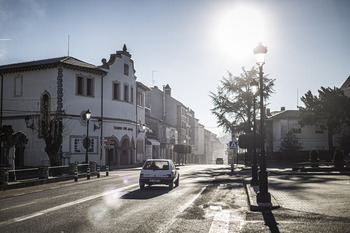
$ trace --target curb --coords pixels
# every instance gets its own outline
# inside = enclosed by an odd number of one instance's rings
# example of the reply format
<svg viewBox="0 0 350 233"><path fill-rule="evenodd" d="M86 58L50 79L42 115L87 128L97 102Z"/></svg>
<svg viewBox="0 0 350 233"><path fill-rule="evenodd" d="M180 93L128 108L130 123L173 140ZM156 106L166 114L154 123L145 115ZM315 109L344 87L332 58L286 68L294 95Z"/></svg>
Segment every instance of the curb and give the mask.
<svg viewBox="0 0 350 233"><path fill-rule="evenodd" d="M301 171L297 172L289 171L288 172L282 171L268 171L269 174L276 175L350 175L350 172L348 171L344 172L334 171Z"/></svg>
<svg viewBox="0 0 350 233"><path fill-rule="evenodd" d="M258 203L257 200L257 195L256 195L259 188L258 186L253 186L253 188L250 184L246 184L245 182L244 186L247 194L248 204L250 208L251 211L274 210L273 209L281 208L279 204L274 197L270 194L271 196L271 202L267 203Z"/></svg>

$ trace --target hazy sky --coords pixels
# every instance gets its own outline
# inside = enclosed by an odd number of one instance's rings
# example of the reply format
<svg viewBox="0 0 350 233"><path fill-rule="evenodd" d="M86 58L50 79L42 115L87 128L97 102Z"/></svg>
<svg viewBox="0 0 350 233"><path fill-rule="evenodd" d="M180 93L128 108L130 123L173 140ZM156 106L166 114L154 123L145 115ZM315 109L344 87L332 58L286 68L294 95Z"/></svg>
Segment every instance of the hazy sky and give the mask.
<svg viewBox="0 0 350 233"><path fill-rule="evenodd" d="M58 1L30 0L0 0L0 39L12 39L0 41L0 65L64 56L68 55L68 34L70 38L69 55L95 65L101 65L101 58L109 59L110 54L122 49L124 43L132 55L135 65L137 80L150 87L155 85L160 88L169 83L174 97L195 111L195 115L206 128L217 134L216 120L210 111L212 105L209 92L215 92L223 76L227 76L227 70L236 76L240 75L242 66L248 69L255 65L255 59L252 51L260 39L268 48L264 73L275 79L275 92L268 101L271 111L278 110L283 106L287 109L296 109L298 99L310 89L315 95L320 87L340 87L350 74L350 0L266 0L262 1L216 0L64 0Z"/></svg>

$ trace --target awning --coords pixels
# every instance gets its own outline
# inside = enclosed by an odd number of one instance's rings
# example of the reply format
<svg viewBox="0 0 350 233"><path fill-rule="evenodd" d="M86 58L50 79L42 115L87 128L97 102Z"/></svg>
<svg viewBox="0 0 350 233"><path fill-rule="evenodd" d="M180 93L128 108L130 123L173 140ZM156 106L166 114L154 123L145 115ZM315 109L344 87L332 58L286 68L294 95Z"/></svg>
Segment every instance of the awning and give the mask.
<svg viewBox="0 0 350 233"><path fill-rule="evenodd" d="M156 141L158 140L152 139L147 139L147 141L148 141L154 146L160 146L160 142Z"/></svg>

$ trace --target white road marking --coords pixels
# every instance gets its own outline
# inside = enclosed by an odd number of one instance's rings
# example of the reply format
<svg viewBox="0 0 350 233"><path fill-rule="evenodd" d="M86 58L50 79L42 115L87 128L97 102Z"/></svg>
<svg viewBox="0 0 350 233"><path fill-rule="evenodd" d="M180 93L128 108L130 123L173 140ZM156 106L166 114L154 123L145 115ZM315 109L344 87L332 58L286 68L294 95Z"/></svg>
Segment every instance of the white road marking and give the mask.
<svg viewBox="0 0 350 233"><path fill-rule="evenodd" d="M39 203L44 201L47 200L51 200L60 198L68 196L74 195L80 192L74 192L76 193L71 193L58 196L53 197L49 197L40 199L38 199L35 201L29 202L19 205L13 206L6 208L0 209L0 211L4 211L8 210L22 207L34 204L39 202Z"/></svg>
<svg viewBox="0 0 350 233"><path fill-rule="evenodd" d="M210 233L226 233L230 232L229 230L233 231L234 232L240 232L245 224L248 222L244 219L242 210L239 209L235 210L230 209L226 210L221 210L223 209L216 207L218 206L214 206L214 208L209 208L209 216L214 216L213 219L209 232ZM230 230L230 225L231 225L231 229Z"/></svg>
<svg viewBox="0 0 350 233"><path fill-rule="evenodd" d="M20 217L9 220L2 222L0 222L0 226L6 225L26 220L45 214L68 207L99 198L116 192L124 191L125 190L139 185L137 184L131 184L133 185L126 186L121 188L115 189L98 194L90 196L71 202L70 202L57 206L47 209L37 212Z"/></svg>

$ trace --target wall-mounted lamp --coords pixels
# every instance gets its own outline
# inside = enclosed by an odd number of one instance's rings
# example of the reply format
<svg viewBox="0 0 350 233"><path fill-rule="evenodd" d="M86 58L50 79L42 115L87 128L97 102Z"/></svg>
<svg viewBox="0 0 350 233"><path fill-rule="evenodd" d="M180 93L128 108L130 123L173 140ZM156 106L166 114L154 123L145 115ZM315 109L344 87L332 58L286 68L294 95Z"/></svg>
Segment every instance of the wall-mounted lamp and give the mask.
<svg viewBox="0 0 350 233"><path fill-rule="evenodd" d="M96 129L100 129L102 124L102 120L100 117L97 122L97 125L95 121L94 123L94 132Z"/></svg>
<svg viewBox="0 0 350 233"><path fill-rule="evenodd" d="M25 116L24 121L25 119L25 123L27 128L31 128L33 131L34 127L34 119L28 116Z"/></svg>
<svg viewBox="0 0 350 233"><path fill-rule="evenodd" d="M138 131L139 133L143 133L146 132L147 128L145 124L141 124L141 122L138 126Z"/></svg>

